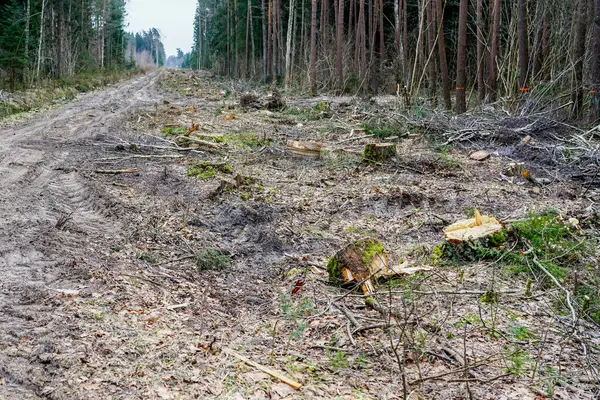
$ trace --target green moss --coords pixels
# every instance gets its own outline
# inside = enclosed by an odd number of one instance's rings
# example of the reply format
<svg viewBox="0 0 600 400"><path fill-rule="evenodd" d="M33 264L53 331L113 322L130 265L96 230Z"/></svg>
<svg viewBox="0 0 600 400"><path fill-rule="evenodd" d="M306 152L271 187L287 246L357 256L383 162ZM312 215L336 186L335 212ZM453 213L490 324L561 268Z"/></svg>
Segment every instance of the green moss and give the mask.
<svg viewBox="0 0 600 400"><path fill-rule="evenodd" d="M370 307L371 307L376 304L376 300L375 299L371 297L367 297L366 299L365 297L365 304Z"/></svg>
<svg viewBox="0 0 600 400"><path fill-rule="evenodd" d="M499 297L498 293L492 290L488 290L480 299L481 303L492 304L498 303Z"/></svg>
<svg viewBox="0 0 600 400"><path fill-rule="evenodd" d="M207 179L215 176L216 172L213 167L209 165L199 164L194 164L188 169L187 176L196 178L201 179Z"/></svg>
<svg viewBox="0 0 600 400"><path fill-rule="evenodd" d="M316 105L314 107L315 110L321 112L327 112L331 110L330 103L325 101L321 101Z"/></svg>
<svg viewBox="0 0 600 400"><path fill-rule="evenodd" d="M442 259L444 255L444 247L445 245L446 244L442 243L437 245L433 248L429 257L429 262L431 265L435 265L439 263Z"/></svg>
<svg viewBox="0 0 600 400"><path fill-rule="evenodd" d="M362 255L362 262L365 267L368 267L372 262L375 257L386 252L381 242L373 239L368 239L363 241L355 243L357 247L359 247L363 250Z"/></svg>
<svg viewBox="0 0 600 400"><path fill-rule="evenodd" d="M341 270L337 258L334 256L328 260L327 267L327 271L331 282L336 285L343 283L343 278Z"/></svg>
<svg viewBox="0 0 600 400"><path fill-rule="evenodd" d="M162 134L163 132L163 137L175 136L182 135L187 133L188 129L183 127L164 127L161 131Z"/></svg>
<svg viewBox="0 0 600 400"><path fill-rule="evenodd" d="M206 162L202 162L193 164L189 167L187 175L191 177L202 179L207 179L215 176L217 171L222 173L229 174L233 174L234 172L233 168L227 164L213 164Z"/></svg>

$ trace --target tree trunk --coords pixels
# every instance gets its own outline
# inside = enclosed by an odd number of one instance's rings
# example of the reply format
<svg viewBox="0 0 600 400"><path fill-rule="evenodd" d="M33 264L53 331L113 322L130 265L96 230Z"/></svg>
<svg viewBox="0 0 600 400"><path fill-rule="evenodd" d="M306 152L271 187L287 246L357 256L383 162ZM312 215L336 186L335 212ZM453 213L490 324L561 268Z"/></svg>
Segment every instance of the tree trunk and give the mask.
<svg viewBox="0 0 600 400"><path fill-rule="evenodd" d="M363 86L367 75L366 48L366 41L365 0L359 0L359 10L358 29L357 40L360 40L359 51L360 81L360 85Z"/></svg>
<svg viewBox="0 0 600 400"><path fill-rule="evenodd" d="M410 80L409 72L408 49L408 19L407 6L408 0L403 0L403 62L405 86L407 85Z"/></svg>
<svg viewBox="0 0 600 400"><path fill-rule="evenodd" d="M446 110L451 110L452 108L449 80L446 52L446 48L444 30L444 8L441 0L436 0L435 9L436 9L438 30L438 45L440 65L440 71L442 75L442 81L444 102Z"/></svg>
<svg viewBox="0 0 600 400"><path fill-rule="evenodd" d="M519 48L519 60L518 64L519 68L519 89L523 95L530 89L527 86L528 79L529 57L528 38L527 15L527 0L518 0L518 26Z"/></svg>
<svg viewBox="0 0 600 400"><path fill-rule="evenodd" d="M429 67L429 80L431 103L433 108L437 108L437 68L434 55L436 42L436 34L435 30L436 24L434 15L433 0L429 0L427 4L428 33L429 55L428 59Z"/></svg>
<svg viewBox="0 0 600 400"><path fill-rule="evenodd" d="M501 20L501 6L502 0L494 0L493 15L493 24L491 42L491 47L489 63L489 74L490 96L491 101L495 101L497 97L497 76L498 72L497 65L497 59L499 55L499 36Z"/></svg>
<svg viewBox="0 0 600 400"><path fill-rule="evenodd" d="M266 69L266 79L269 83L272 78L272 49L271 45L272 41L272 33L273 29L272 22L272 0L268 0L268 19L267 42L267 46Z"/></svg>
<svg viewBox="0 0 600 400"><path fill-rule="evenodd" d="M579 3L578 12L577 29L575 38L573 60L574 58L574 70L575 86L573 94L574 112L574 116L577 118L581 118L583 111L583 70L585 51L587 16L587 11L586 0L580 0Z"/></svg>
<svg viewBox="0 0 600 400"><path fill-rule="evenodd" d="M337 90L339 94L342 94L344 90L343 63L343 55L344 33L344 0L333 0L338 3L337 9L336 22L336 76Z"/></svg>
<svg viewBox="0 0 600 400"><path fill-rule="evenodd" d="M295 2L294 0L289 0L289 10L287 31L286 44L285 69L285 87L288 87L289 82L291 78L291 60L292 38L294 30Z"/></svg>
<svg viewBox="0 0 600 400"><path fill-rule="evenodd" d="M485 100L486 91L485 82L485 48L484 50L485 42L484 29L483 6L483 0L477 0L477 74L477 83L479 104L482 104Z"/></svg>
<svg viewBox="0 0 600 400"><path fill-rule="evenodd" d="M249 65L249 37L250 33L251 15L251 0L247 0L247 10L246 27L245 50L245 58L244 62L245 66L244 71L244 76L246 79L249 75L250 70Z"/></svg>
<svg viewBox="0 0 600 400"><path fill-rule="evenodd" d="M231 4L230 6L231 1L227 0L227 14L226 27L227 35L226 33L227 38L226 51L226 75L231 77L231 28L230 24L231 16ZM158 64L158 59L157 62Z"/></svg>
<svg viewBox="0 0 600 400"><path fill-rule="evenodd" d="M269 74L268 67L268 46L267 41L268 43L267 18L268 18L267 13L267 9L265 5L265 0L261 0L261 8L262 16L261 20L262 26L262 35L263 41L262 39L263 51L262 53L263 57L263 80L266 81Z"/></svg>
<svg viewBox="0 0 600 400"><path fill-rule="evenodd" d="M321 0L321 33L322 49L323 55L326 59L329 55L328 53L329 49L328 48L329 36L328 32L329 28L328 26L329 20L329 11L328 6L329 0Z"/></svg>
<svg viewBox="0 0 600 400"><path fill-rule="evenodd" d="M459 114L466 112L466 95L465 91L466 79L466 66L467 56L466 52L467 48L467 32L468 0L460 0L459 16L458 37L457 62L456 94L456 113Z"/></svg>
<svg viewBox="0 0 600 400"><path fill-rule="evenodd" d="M311 92L314 97L317 93L317 76L316 65L317 51L316 47L317 29L317 0L312 0L311 35L311 45L310 68L310 82Z"/></svg>
<svg viewBox="0 0 600 400"><path fill-rule="evenodd" d="M600 0L595 0L595 6L594 27L592 51L593 57L593 65L592 69L593 73L593 77L591 95L592 113L590 117L594 121L600 119Z"/></svg>
<svg viewBox="0 0 600 400"><path fill-rule="evenodd" d="M40 30L38 43L37 60L37 64L36 73L38 79L40 75L42 56L42 48L43 38L44 18L45 4L45 0L42 0L42 4L40 16Z"/></svg>
<svg viewBox="0 0 600 400"><path fill-rule="evenodd" d="M30 19L31 13L30 0L27 0L26 7L26 16L25 37L25 44L24 49L25 59L28 59L29 55L29 49L30 27Z"/></svg>
<svg viewBox="0 0 600 400"><path fill-rule="evenodd" d="M106 20L106 16L107 0L104 0L103 11L102 33L101 48L101 69L104 69L105 59L105 40ZM158 58L157 61L158 63Z"/></svg>

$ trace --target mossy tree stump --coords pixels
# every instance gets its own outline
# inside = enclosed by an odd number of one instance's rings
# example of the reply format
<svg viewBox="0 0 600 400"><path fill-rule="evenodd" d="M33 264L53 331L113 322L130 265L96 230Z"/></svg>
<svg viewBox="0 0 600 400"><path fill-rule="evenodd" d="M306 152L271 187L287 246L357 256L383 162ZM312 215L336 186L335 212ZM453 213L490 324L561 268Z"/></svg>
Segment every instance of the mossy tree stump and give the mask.
<svg viewBox="0 0 600 400"><path fill-rule="evenodd" d="M368 161L377 162L382 162L387 160L397 155L396 145L392 143L372 143L366 145L364 149L363 155L363 159Z"/></svg>
<svg viewBox="0 0 600 400"><path fill-rule="evenodd" d="M348 245L329 260L327 268L331 282L339 286L360 283L362 291L366 294L374 292L375 290L372 280L386 272L388 267L388 256L381 242L374 239L365 239Z"/></svg>

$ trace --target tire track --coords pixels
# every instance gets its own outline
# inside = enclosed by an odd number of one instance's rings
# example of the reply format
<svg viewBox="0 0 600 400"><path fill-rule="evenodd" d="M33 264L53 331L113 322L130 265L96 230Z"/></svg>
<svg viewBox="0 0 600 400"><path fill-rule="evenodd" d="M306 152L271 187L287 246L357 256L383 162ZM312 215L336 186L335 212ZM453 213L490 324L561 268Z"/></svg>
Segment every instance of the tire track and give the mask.
<svg viewBox="0 0 600 400"><path fill-rule="evenodd" d="M85 268L86 263L97 266L107 261L100 250L108 237L119 235L121 223L111 215L104 190L82 172L72 169L73 165L87 166L88 156L80 143L96 136L119 131L120 123L135 109L152 105L161 101L154 91L154 85L161 72L155 72L86 96L61 110L54 111L18 126L0 129L0 398L19 399L57 397L52 394L57 387L64 386L61 376L66 373L53 359L74 350L68 346L78 328L76 321L69 321L54 311L53 299L58 288L76 288L82 283L73 279L72 266L76 257L79 268ZM57 229L55 225L60 216L72 214L72 218L65 230Z"/></svg>

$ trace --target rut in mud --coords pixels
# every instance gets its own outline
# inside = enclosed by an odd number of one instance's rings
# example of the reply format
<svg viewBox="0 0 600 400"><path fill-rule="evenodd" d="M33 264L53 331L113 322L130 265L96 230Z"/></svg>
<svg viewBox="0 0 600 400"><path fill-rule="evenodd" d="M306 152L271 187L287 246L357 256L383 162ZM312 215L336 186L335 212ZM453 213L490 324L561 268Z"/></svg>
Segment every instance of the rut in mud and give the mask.
<svg viewBox="0 0 600 400"><path fill-rule="evenodd" d="M537 175L557 178L543 186L500 179L506 163L516 161L522 134L496 145L498 153L483 162L470 160L467 151L448 147L439 150L418 127L386 140L397 145L398 157L385 163L364 163L360 156L363 146L379 139L357 133L363 118L384 118L400 110L385 98L372 105L353 98L288 99L288 110L241 109L238 86L196 72L158 71L83 97L65 108L33 117L28 123L0 128L0 398L81 398L356 399L400 399L403 388L397 354L402 347L407 386L425 398L477 398L512 399L553 395L557 398L590 399L596 394L599 338L592 323L582 320L574 333L556 307L561 292L535 281L532 295L524 296L527 279L492 261L437 266L430 272L394 280L374 296L396 313L407 312L406 319L393 322L365 306L364 297L330 285L325 268L328 259L349 242L368 236L382 240L394 262L424 258L441 239L443 226L464 216L466 210L478 207L503 221L523 219L531 212L552 208L590 224L598 217L593 204L595 188L584 198L582 185L560 175L560 165L531 165ZM304 386L298 392L223 352L231 349L300 381ZM285 149L289 139L325 142L328 156L317 158L295 156ZM172 131L184 133L197 123L199 145L180 148ZM489 291L500 296L495 304L481 301ZM532 145L525 161L532 164L537 150ZM301 280L302 291L291 294ZM126 170L136 173L97 173Z"/></svg>

